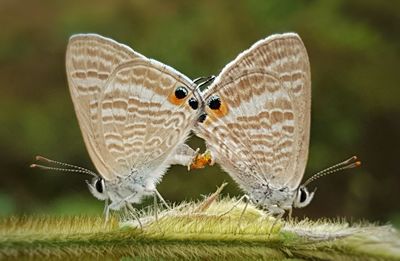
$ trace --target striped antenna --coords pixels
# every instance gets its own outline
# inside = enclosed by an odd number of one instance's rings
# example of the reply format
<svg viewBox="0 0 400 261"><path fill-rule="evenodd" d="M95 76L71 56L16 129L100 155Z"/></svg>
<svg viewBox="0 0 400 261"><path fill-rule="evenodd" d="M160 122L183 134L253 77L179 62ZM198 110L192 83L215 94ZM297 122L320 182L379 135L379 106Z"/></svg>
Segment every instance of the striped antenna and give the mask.
<svg viewBox="0 0 400 261"><path fill-rule="evenodd" d="M319 172L315 174L307 180L300 186L304 187L306 186L310 183L324 176L328 175L348 169L355 168L361 166L361 163L356 156L354 156L344 161L334 165Z"/></svg>
<svg viewBox="0 0 400 261"><path fill-rule="evenodd" d="M201 90L208 86L214 81L216 77L213 75L206 77L201 77L197 78L194 80L193 81L197 86L196 85L196 89L200 89Z"/></svg>
<svg viewBox="0 0 400 261"><path fill-rule="evenodd" d="M85 168L70 164L57 161L46 158L42 156L37 156L35 157L36 161L41 161L49 164L53 164L62 166L62 168L49 166L38 164L31 164L30 167L33 168L38 168L46 170L51 170L65 172L72 172L77 173L88 174L97 177L98 175L94 172Z"/></svg>

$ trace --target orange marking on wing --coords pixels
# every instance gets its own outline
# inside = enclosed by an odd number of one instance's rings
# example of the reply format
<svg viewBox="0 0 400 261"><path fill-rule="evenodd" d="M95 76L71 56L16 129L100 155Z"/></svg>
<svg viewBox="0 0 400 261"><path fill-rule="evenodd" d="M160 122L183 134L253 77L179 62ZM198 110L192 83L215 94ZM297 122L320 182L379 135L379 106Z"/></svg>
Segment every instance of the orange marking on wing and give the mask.
<svg viewBox="0 0 400 261"><path fill-rule="evenodd" d="M227 105L225 102L221 102L221 105L219 109L215 110L213 110L209 108L207 109L207 113L209 117L207 117L204 123L207 125L211 122L217 120L217 118L221 118L228 114L229 112L229 110Z"/></svg>
<svg viewBox="0 0 400 261"><path fill-rule="evenodd" d="M182 99L180 99L176 98L175 94L173 91L168 97L168 101L173 104L176 105L180 105L186 101L187 97L186 97Z"/></svg>

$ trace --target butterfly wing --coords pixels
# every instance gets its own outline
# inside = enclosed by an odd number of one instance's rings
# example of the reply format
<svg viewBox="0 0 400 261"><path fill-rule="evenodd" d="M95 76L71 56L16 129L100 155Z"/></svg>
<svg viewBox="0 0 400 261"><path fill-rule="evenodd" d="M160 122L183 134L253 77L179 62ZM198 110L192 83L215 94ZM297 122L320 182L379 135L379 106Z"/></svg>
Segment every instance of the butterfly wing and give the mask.
<svg viewBox="0 0 400 261"><path fill-rule="evenodd" d="M134 170L150 171L155 168L173 153L175 148L185 140L197 117L196 112L187 103L188 99L195 96L194 85L189 79L173 69L156 61L147 58L126 46L107 38L92 34L72 36L68 45L66 57L66 64L68 80L71 94L77 116L88 152L96 168L103 177L109 180L119 176L126 176ZM188 95L183 99L176 99L174 94L176 86L184 86L188 91Z"/></svg>
<svg viewBox="0 0 400 261"><path fill-rule="evenodd" d="M171 68L156 61L147 59L136 59L119 66L108 82L100 103L101 122L100 127L105 149L115 161L126 170L135 169L141 172L152 173L159 170L159 166L166 162L168 158L176 152L177 147L183 143L187 138L198 117L199 111L191 107L188 102L193 98L199 102L199 96L195 91L195 85L186 77ZM177 99L175 92L177 88L185 88L188 94L185 98Z"/></svg>
<svg viewBox="0 0 400 261"><path fill-rule="evenodd" d="M197 124L196 131L199 136L205 139L217 162L246 190L252 189L253 184L268 183L278 187L288 186L293 189L298 187L304 173L308 154L311 97L310 70L307 52L299 36L293 32L279 35L273 35L256 43L249 49L241 54L224 68L221 73L203 95L205 103L204 109L208 116L204 122Z"/></svg>

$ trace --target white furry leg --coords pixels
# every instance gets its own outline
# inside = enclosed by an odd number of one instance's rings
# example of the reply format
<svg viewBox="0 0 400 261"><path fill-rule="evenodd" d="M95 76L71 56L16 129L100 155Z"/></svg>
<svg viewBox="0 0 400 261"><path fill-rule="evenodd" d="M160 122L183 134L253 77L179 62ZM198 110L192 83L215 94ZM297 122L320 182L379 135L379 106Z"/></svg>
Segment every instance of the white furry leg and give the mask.
<svg viewBox="0 0 400 261"><path fill-rule="evenodd" d="M158 191L157 189L154 189L154 194L157 195L157 196L164 205L168 210L171 210L171 208L166 202L164 199Z"/></svg>
<svg viewBox="0 0 400 261"><path fill-rule="evenodd" d="M103 212L105 212L105 223L107 223L109 219L109 215L110 209L115 209L119 210L121 207L121 203L125 202L124 206L130 203L128 203L130 199L137 195L137 192L136 192L119 201L113 202L110 204L108 204L108 199L106 202L105 208Z"/></svg>
<svg viewBox="0 0 400 261"><path fill-rule="evenodd" d="M154 208L154 213L156 222L158 222L158 208L157 197L156 193L153 194Z"/></svg>
<svg viewBox="0 0 400 261"><path fill-rule="evenodd" d="M137 215L137 210L129 203L126 204L126 205L131 212L131 213L136 220L137 220L139 225L141 229L142 230L143 230L143 226L141 222L138 213Z"/></svg>
<svg viewBox="0 0 400 261"><path fill-rule="evenodd" d="M227 214L233 210L235 208L244 200L248 201L247 202L247 203L244 209L245 211L246 209L248 204L249 196L245 194L245 196L244 194L241 198L240 197L237 201L229 210L220 215L220 217L221 217ZM243 210L242 214L243 216L244 212Z"/></svg>
<svg viewBox="0 0 400 261"><path fill-rule="evenodd" d="M107 216L106 215L108 211L109 200L108 197L105 201L105 205L103 211L103 216Z"/></svg>
<svg viewBox="0 0 400 261"><path fill-rule="evenodd" d="M276 206L272 206L267 210L269 210L272 216L276 215L273 223L269 232L268 238L269 237L270 237L273 231L273 229L277 223L283 216L285 214L285 210L281 208L280 207L275 205Z"/></svg>
<svg viewBox="0 0 400 261"><path fill-rule="evenodd" d="M109 219L110 205L109 206L108 201L103 211L103 215L105 216L105 220L104 225L105 225L107 224Z"/></svg>

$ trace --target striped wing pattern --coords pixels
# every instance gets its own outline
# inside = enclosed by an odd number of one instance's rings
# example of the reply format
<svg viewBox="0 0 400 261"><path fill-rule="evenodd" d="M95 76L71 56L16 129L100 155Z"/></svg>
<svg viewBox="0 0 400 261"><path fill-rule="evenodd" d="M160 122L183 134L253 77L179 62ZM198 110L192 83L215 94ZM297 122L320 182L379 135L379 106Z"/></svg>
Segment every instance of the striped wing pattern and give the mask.
<svg viewBox="0 0 400 261"><path fill-rule="evenodd" d="M257 184L263 184L268 183L278 187L288 186L293 189L297 188L303 176L308 155L311 95L310 76L310 70L307 52L299 36L293 32L279 35L274 35L259 41L226 66L210 87L203 94L206 105L205 110L208 116L204 122L197 124L196 131L199 136L205 139L216 160L240 185L244 190L249 191ZM213 109L207 104L219 97L219 107Z"/></svg>
<svg viewBox="0 0 400 261"><path fill-rule="evenodd" d="M195 95L192 81L172 68L153 60L147 58L129 48L110 39L93 34L71 36L67 49L66 60L67 73L70 90L76 113L88 152L96 168L105 179L111 180L118 176L125 176L134 171L149 173L159 167L187 137L192 126L197 118L197 113L190 108L186 101ZM183 86L190 91L186 98L178 101L173 97L176 86Z"/></svg>
<svg viewBox="0 0 400 261"><path fill-rule="evenodd" d="M103 142L106 150L116 162L118 166L122 166L127 170L134 168L138 170L145 169L151 173L174 152L178 145L184 142L195 122L197 113L184 102L177 104L172 101L175 89L179 86L184 86L188 89L193 89L194 87L190 80L184 77L167 67L153 60L138 59L124 64L118 68L108 83L101 99L101 123ZM190 95L184 100L190 99Z"/></svg>

